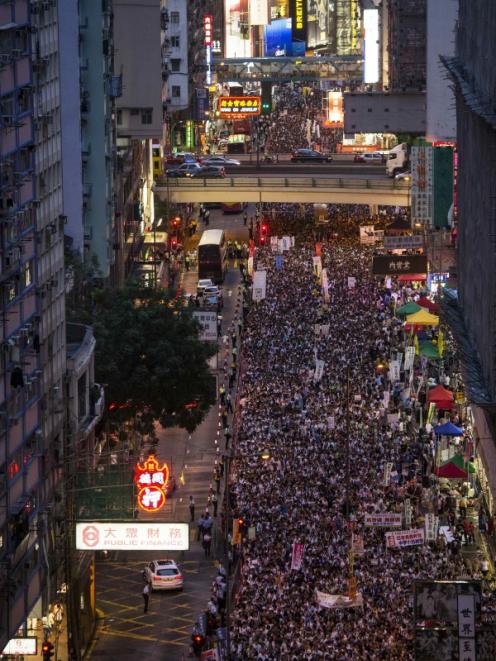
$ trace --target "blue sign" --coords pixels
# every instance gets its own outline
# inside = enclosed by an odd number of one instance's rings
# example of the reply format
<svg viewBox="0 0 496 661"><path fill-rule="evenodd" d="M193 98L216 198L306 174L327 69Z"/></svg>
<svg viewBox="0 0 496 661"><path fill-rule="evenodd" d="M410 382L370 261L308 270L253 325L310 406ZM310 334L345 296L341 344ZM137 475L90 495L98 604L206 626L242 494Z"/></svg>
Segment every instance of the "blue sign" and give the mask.
<svg viewBox="0 0 496 661"><path fill-rule="evenodd" d="M292 24L291 19L281 19L275 20L264 28L265 51L264 53L265 57L291 56L293 54L292 45L292 31L291 26Z"/></svg>
<svg viewBox="0 0 496 661"><path fill-rule="evenodd" d="M283 265L283 256L281 255L276 255L275 258L275 266L276 270L281 270Z"/></svg>

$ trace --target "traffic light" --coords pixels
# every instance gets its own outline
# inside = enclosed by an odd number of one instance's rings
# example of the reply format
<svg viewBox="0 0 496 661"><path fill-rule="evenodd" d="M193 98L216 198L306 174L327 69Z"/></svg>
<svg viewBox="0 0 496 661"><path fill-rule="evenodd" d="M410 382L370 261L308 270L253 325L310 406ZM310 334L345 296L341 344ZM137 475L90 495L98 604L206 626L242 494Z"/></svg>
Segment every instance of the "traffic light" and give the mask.
<svg viewBox="0 0 496 661"><path fill-rule="evenodd" d="M178 230L180 226L181 218L176 216L171 221L172 228L175 230Z"/></svg>
<svg viewBox="0 0 496 661"><path fill-rule="evenodd" d="M266 235L268 231L268 225L265 221L263 224L262 222L261 229L262 235Z"/></svg>
<svg viewBox="0 0 496 661"><path fill-rule="evenodd" d="M192 638L192 646L193 652L197 658L201 658L201 653L206 641L204 636L200 633L193 633Z"/></svg>
<svg viewBox="0 0 496 661"><path fill-rule="evenodd" d="M272 83L264 80L261 84L261 115L270 115L272 111Z"/></svg>
<svg viewBox="0 0 496 661"><path fill-rule="evenodd" d="M176 237L172 237L171 242L171 246L174 251L177 247L177 244L178 242Z"/></svg>
<svg viewBox="0 0 496 661"><path fill-rule="evenodd" d="M44 641L42 644L42 649L43 661L48 661L53 658L54 654L54 645L49 641Z"/></svg>

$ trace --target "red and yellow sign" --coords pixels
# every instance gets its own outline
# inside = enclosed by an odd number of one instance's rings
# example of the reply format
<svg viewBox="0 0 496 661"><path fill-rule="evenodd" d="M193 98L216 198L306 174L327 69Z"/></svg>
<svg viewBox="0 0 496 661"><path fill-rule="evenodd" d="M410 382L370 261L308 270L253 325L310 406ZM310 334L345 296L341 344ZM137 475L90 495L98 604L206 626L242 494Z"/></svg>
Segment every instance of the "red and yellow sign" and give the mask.
<svg viewBox="0 0 496 661"><path fill-rule="evenodd" d="M226 97L220 97L218 104L218 110L222 119L242 119L253 116L257 116L261 114L261 96L247 96L237 97L230 96Z"/></svg>
<svg viewBox="0 0 496 661"><path fill-rule="evenodd" d="M134 481L138 488L138 492L137 497L138 505L143 511L154 512L158 511L165 505L166 499L166 487L169 477L169 471L168 467L164 462L161 466L154 455L150 455L142 464L136 464Z"/></svg>

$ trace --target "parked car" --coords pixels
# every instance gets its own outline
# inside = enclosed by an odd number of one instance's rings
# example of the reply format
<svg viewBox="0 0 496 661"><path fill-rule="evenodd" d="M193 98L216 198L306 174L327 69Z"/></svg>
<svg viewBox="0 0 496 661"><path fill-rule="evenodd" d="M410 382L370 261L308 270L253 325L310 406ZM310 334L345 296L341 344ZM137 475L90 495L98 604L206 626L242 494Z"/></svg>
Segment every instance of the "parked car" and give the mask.
<svg viewBox="0 0 496 661"><path fill-rule="evenodd" d="M221 166L225 168L228 167L236 167L241 165L240 161L220 155L212 155L214 156L209 156L204 159L203 162L204 165L208 165Z"/></svg>
<svg viewBox="0 0 496 661"><path fill-rule="evenodd" d="M179 165L185 163L194 163L199 162L199 158L194 154L190 152L179 152L175 154L169 154L166 158L166 162L170 164L175 164Z"/></svg>
<svg viewBox="0 0 496 661"><path fill-rule="evenodd" d="M226 176L224 167L220 167L216 165L204 164L196 171L192 175L192 177L207 178L223 178Z"/></svg>
<svg viewBox="0 0 496 661"><path fill-rule="evenodd" d="M295 162L330 162L333 160L332 155L323 153L315 150L303 148L294 151L290 161Z"/></svg>
<svg viewBox="0 0 496 661"><path fill-rule="evenodd" d="M204 289L209 287L213 287L214 285L213 281L209 278L207 279L200 279L198 280L197 289L197 295L199 295L203 294Z"/></svg>
<svg viewBox="0 0 496 661"><path fill-rule="evenodd" d="M156 590L183 590L183 576L176 563L170 559L164 559L162 560L155 560L146 565L143 572L145 580L149 585L152 592Z"/></svg>
<svg viewBox="0 0 496 661"><path fill-rule="evenodd" d="M165 172L168 177L189 177L193 176L193 174L198 172L202 167L197 163L184 163L177 168L170 169Z"/></svg>
<svg viewBox="0 0 496 661"><path fill-rule="evenodd" d="M386 159L382 153L378 152L365 152L367 153L355 154L354 160L355 162L370 163L384 163Z"/></svg>

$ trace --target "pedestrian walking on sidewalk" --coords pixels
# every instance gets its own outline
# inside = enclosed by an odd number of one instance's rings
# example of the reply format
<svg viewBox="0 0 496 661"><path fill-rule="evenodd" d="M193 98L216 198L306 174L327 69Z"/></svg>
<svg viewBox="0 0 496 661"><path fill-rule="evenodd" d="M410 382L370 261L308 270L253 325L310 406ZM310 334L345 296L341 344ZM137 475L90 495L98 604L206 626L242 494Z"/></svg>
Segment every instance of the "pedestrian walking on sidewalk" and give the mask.
<svg viewBox="0 0 496 661"><path fill-rule="evenodd" d="M190 496L189 504L189 508L191 520L192 523L195 519L195 504L194 497L192 496Z"/></svg>
<svg viewBox="0 0 496 661"><path fill-rule="evenodd" d="M216 470L215 474L214 479L216 483L216 493L219 494L220 492L220 484L221 478L219 470Z"/></svg>
<svg viewBox="0 0 496 661"><path fill-rule="evenodd" d="M227 412L232 414L233 412L232 399L230 393L227 393L226 398L226 410Z"/></svg>
<svg viewBox="0 0 496 661"><path fill-rule="evenodd" d="M146 583L143 589L142 593L144 601L144 613L148 613L149 597L150 588L148 583Z"/></svg>
<svg viewBox="0 0 496 661"><path fill-rule="evenodd" d="M211 534L207 531L204 535L203 539L203 543L202 543L205 555L205 558L209 558L211 553Z"/></svg>
<svg viewBox="0 0 496 661"><path fill-rule="evenodd" d="M226 391L224 384L222 384L219 389L219 396L221 405L224 406L225 403Z"/></svg>
<svg viewBox="0 0 496 661"><path fill-rule="evenodd" d="M205 516L206 515L202 514L198 524L197 541L200 541L204 533L204 524Z"/></svg>
<svg viewBox="0 0 496 661"><path fill-rule="evenodd" d="M211 495L211 500L213 507L213 517L216 518L217 516L218 502L218 498L216 494L215 493Z"/></svg>
<svg viewBox="0 0 496 661"><path fill-rule="evenodd" d="M243 215L243 225L246 226L247 226L247 222L248 218L246 211L245 211Z"/></svg>

